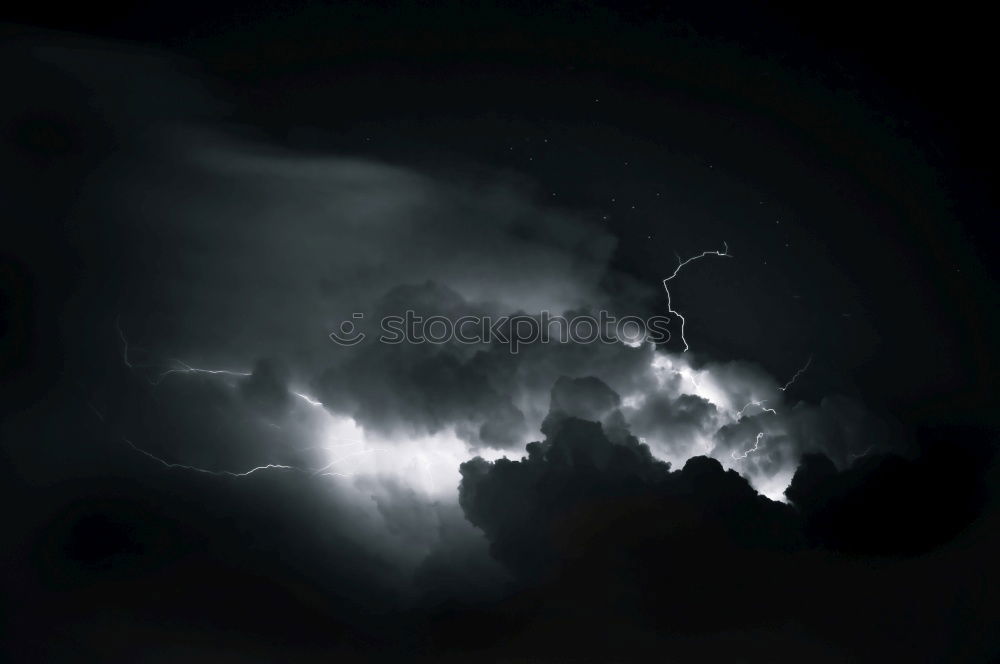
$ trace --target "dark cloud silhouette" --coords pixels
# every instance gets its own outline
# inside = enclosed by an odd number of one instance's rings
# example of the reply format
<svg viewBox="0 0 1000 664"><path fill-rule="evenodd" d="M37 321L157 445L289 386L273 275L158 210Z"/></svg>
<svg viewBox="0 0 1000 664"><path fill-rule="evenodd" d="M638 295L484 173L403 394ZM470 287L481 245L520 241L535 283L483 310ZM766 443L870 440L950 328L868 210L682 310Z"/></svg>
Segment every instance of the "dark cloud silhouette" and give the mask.
<svg viewBox="0 0 1000 664"><path fill-rule="evenodd" d="M805 456L784 494L803 512L807 537L817 546L853 554L882 555L912 555L949 541L979 513L987 499L986 476L994 455L994 447L979 440L980 432L958 430L949 432L945 438L940 431L930 435L921 454L915 460L881 453L860 456L847 468L838 470L829 458L818 454ZM955 483L944 478L964 478Z"/></svg>
<svg viewBox="0 0 1000 664"><path fill-rule="evenodd" d="M743 478L708 457L692 457L678 471L655 459L634 438L612 443L599 424L570 417L559 420L544 441L529 444L521 461L475 459L463 464L460 501L469 519L487 534L493 555L519 576L527 602L546 606L531 615L564 611L577 620L617 632L610 624L624 616L666 637L734 629L774 629L777 625L823 631L841 620L834 613L842 593L867 593L866 582L882 588L898 582L872 581L857 565L881 565L886 556L920 556L955 538L982 510L993 445L981 440L930 448L915 460L888 455L867 457L839 472L828 458L812 454L804 459L787 493L793 504L776 503L758 494ZM867 607L852 605L873 626L887 621ZM934 561L948 554L937 553L910 566L912 570L938 566ZM720 642L712 652L731 654L740 647ZM870 557L856 562L835 557L843 553ZM941 631L923 636L928 642L947 637ZM941 470L951 478L942 492ZM876 647L892 649L891 636ZM633 652L619 642L621 657ZM904 604L893 604L895 612L906 610ZM873 651L855 655L868 660Z"/></svg>
<svg viewBox="0 0 1000 664"><path fill-rule="evenodd" d="M582 566L578 573L647 568L646 562L659 558L660 582L669 583L670 574L704 573L739 558L740 552L758 549L787 550L797 543L796 514L791 507L762 498L737 472L724 470L717 460L694 456L679 470L671 472L669 464L654 459L648 446L627 435L612 443L601 424L563 415L559 408L566 402L562 393L569 383L563 382L553 389L553 413L547 420L547 439L527 445L527 456L519 461L498 460L490 464L478 458L463 465L459 499L471 522L484 530L498 559L527 575L559 575L559 565ZM628 558L634 554L642 560L628 565ZM593 388L589 381L577 383Z"/></svg>

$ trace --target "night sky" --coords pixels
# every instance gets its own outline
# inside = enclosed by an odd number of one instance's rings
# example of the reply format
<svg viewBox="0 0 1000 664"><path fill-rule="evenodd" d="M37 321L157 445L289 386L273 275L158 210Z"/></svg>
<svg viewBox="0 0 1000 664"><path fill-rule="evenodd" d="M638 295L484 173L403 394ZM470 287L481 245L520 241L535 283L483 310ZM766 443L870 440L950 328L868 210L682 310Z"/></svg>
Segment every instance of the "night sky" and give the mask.
<svg viewBox="0 0 1000 664"><path fill-rule="evenodd" d="M825 7L566 3L118 3L62 9L33 4L2 16L2 211L2 481L7 507L2 624L4 660L20 662L277 662L362 661L491 662L989 662L1000 656L995 378L997 333L995 155L990 24L972 8L880 10L864 4ZM659 316L669 320L669 339L507 343L497 340L382 343L379 320L411 310L422 317ZM331 339L347 320L367 337L353 346Z"/></svg>

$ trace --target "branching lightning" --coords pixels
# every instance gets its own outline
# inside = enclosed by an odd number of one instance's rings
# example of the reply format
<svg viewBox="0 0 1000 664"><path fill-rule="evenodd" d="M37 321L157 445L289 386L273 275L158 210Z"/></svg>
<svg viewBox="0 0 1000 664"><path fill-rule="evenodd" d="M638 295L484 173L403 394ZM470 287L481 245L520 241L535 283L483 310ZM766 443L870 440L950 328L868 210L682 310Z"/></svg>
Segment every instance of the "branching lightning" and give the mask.
<svg viewBox="0 0 1000 664"><path fill-rule="evenodd" d="M750 453L755 452L759 449L760 443L765 434L764 432L759 432L756 436L755 442L752 448L747 449L738 456L735 451L731 451L731 455L734 460L746 459Z"/></svg>
<svg viewBox="0 0 1000 664"><path fill-rule="evenodd" d="M777 415L777 411L775 409L764 406L767 400L751 400L738 411L736 413L736 419L738 420L742 418L748 408L753 407L758 407L761 409L761 413L766 412Z"/></svg>
<svg viewBox="0 0 1000 664"><path fill-rule="evenodd" d="M179 365L179 368L171 368L161 373L154 379L149 380L150 384L155 386L160 384L168 375L183 373L193 373L211 375L222 375L244 377L248 377L253 374L248 372L244 372L228 370L217 370L194 367L178 359L171 360Z"/></svg>
<svg viewBox="0 0 1000 664"><path fill-rule="evenodd" d="M275 470L290 471L311 475L346 477L352 477L354 473L341 473L330 469L345 459L369 453L388 451L378 448L360 450L342 455L319 468L309 468L284 464L268 464L257 466L245 471L213 470L181 463L170 462L138 446L126 437L122 439L134 451L154 461L167 469L177 469L220 477L244 478L261 471ZM154 378L144 377L150 385L157 386L168 376L175 374L200 374L212 376L225 376L248 377L253 374L248 372L220 369L208 369L195 367L179 359L172 359L175 366L158 374ZM150 365L136 365L129 357L130 343L120 323L120 317L116 317L115 324L122 346L122 359L125 366L131 370L146 368ZM322 403L307 394L291 390L292 394L314 407L323 407ZM354 441L338 445L314 446L314 448L331 449L363 444L363 441ZM103 422L104 415L88 401L96 416ZM268 423L277 428L273 423Z"/></svg>
<svg viewBox="0 0 1000 664"><path fill-rule="evenodd" d="M668 282L675 278L683 267L687 264L705 257L711 255L722 257L732 257L728 252L728 245L723 241L723 251L706 251L682 261L678 255L678 265L672 274L663 280L664 288L666 292L668 312L679 318L681 322L680 327L680 336L683 343L685 352L690 349L684 334L686 320L680 313L672 308L671 294L668 286Z"/></svg>
<svg viewBox="0 0 1000 664"><path fill-rule="evenodd" d="M786 391L791 385L795 383L800 376L808 369L811 364L813 358L810 356L805 364L799 369L795 373L787 383L784 386L777 388L781 391Z"/></svg>
<svg viewBox="0 0 1000 664"><path fill-rule="evenodd" d="M667 298L667 308L669 313L677 317L680 321L680 336L683 343L685 352L689 350L689 345L685 336L685 330L686 320L683 315L674 309L672 305L672 298L668 283L677 277L683 267L689 263L709 256L732 257L728 252L728 244L723 241L723 249L719 251L706 251L683 260L678 255L678 264L673 273L662 281ZM766 401L752 399L734 413L734 419L738 421L746 415L748 409L755 407L760 409L760 413L769 413L776 416L778 411L765 405ZM758 432L753 445L739 454L731 450L731 457L735 460L746 459L750 454L759 451L762 439L767 435L763 432ZM796 382L809 368L813 359L811 355L805 364L782 386L777 389L783 393ZM681 373L675 369L675 373ZM692 379L696 386L697 382Z"/></svg>
<svg viewBox="0 0 1000 664"><path fill-rule="evenodd" d="M324 466L312 472L316 475L324 475L347 476L340 473L333 472L329 472L329 469L345 459L358 456L369 453L380 452L388 452L389 450L378 448L371 448L369 449L361 450L354 452L348 453L334 459Z"/></svg>
<svg viewBox="0 0 1000 664"><path fill-rule="evenodd" d="M168 376L175 374L190 374L221 375L241 377L247 377L253 374L248 372L220 369L207 369L192 366L181 359L171 359L174 366L161 372L152 378L144 376L148 383L153 386L157 386ZM122 346L122 360L126 367L132 370L150 368L154 365L138 365L132 362L129 356L130 345L127 337L120 323L120 317L116 317L115 324Z"/></svg>
<svg viewBox="0 0 1000 664"><path fill-rule="evenodd" d="M285 470L315 476L353 477L354 473L343 473L329 470L345 459L369 453L389 451L379 448L361 450L340 456L319 468L308 468L283 464L268 464L257 466L245 471L213 470L185 464L169 462L136 445L127 438L123 438L124 442L133 450L169 469L176 469L222 477L244 478L260 471L273 470ZM357 444L362 443L350 443L343 446Z"/></svg>
<svg viewBox="0 0 1000 664"><path fill-rule="evenodd" d="M293 466L281 464L268 464L255 467L243 472L227 471L226 470L218 471L182 464L169 462L135 445L132 441L127 438L122 439L135 451L155 461L168 469L179 469L217 476L240 477L246 477L259 471L276 469L303 472L309 472L308 470Z"/></svg>

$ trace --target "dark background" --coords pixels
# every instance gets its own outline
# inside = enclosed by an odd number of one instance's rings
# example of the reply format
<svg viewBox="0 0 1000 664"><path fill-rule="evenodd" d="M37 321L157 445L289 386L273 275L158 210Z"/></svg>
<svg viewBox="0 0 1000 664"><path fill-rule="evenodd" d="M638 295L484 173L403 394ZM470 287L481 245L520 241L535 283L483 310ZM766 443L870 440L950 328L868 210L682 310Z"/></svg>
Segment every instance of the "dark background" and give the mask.
<svg viewBox="0 0 1000 664"><path fill-rule="evenodd" d="M989 377L996 373L990 331L997 318L991 266L995 131L987 96L989 36L971 8L896 9L843 5L816 12L796 4L735 7L569 4L382 4L260 3L193 5L125 3L50 12L42 6L20 9L10 20L165 48L197 61L229 105L229 119L254 134L307 151L339 150L446 173L496 169L527 177L565 203L604 215L620 243L614 267L655 284L671 266L674 252L687 256L726 239L742 259L757 266L752 279L741 266L724 265L716 287L737 296L691 298L697 334L717 357L755 357L778 375L790 375L810 354L818 357L817 381L877 402L905 420L982 422L992 404ZM816 270L817 256L835 264L832 270ZM740 335L729 333L733 319L741 321Z"/></svg>
<svg viewBox="0 0 1000 664"><path fill-rule="evenodd" d="M37 4L6 10L1 34L18 42L82 35L182 55L220 103L225 120L247 136L305 153L349 154L399 164L445 178L499 172L536 190L541 200L583 211L617 236L613 271L656 286L682 257L727 243L738 260L692 265L678 291L698 353L721 360L752 358L776 376L791 376L809 356L814 361L796 389L805 401L833 392L851 395L891 422L916 461L884 460L831 479L815 458L798 477L803 515L774 514L712 468L691 468L697 499L629 493L613 481L572 484L550 495L553 520L519 524L525 538L552 532L574 517L615 541L642 543L652 527L657 545L623 553L604 550L601 534L553 544L556 556L587 551L565 575L535 576L496 602L441 601L397 612L376 582L382 568L344 541L321 551L308 543L309 520L292 523L274 503L306 502L296 489L266 483L257 498L204 478L169 476L111 452L51 483L11 461L6 486L14 544L5 553L9 592L4 624L18 661L128 661L141 651L149 661L327 661L334 658L529 661L776 660L878 661L900 655L912 661L987 661L997 653L991 620L997 606L994 469L997 308L993 28L981 8L953 4L927 7L781 3L680 5L571 3L197 3L144 2L57 7ZM6 138L5 181L12 219L3 251L3 407L18 419L5 444L36 448L46 437L107 446L66 415L78 389L69 370L91 346L70 327L83 271L62 221L91 165L116 152L118 138L84 117L78 130L50 132L51 118L34 118ZM774 538L712 545L720 504L740 503L735 523L776 522ZM628 597L633 569L654 570L672 554L693 573L642 578L656 597ZM670 539L677 513L703 515L690 549ZM742 555L764 572L746 583L715 573ZM142 274L112 243L100 249L110 273ZM18 89L45 96L14 71L8 113L18 116ZM593 490L608 498L609 508L577 507ZM810 542L804 553L784 540L786 527ZM88 105L73 97L65 108L86 117ZM642 306L663 308L658 289ZM505 561L517 569L519 538ZM72 621L95 606L91 625ZM487 504L477 526L491 528Z"/></svg>

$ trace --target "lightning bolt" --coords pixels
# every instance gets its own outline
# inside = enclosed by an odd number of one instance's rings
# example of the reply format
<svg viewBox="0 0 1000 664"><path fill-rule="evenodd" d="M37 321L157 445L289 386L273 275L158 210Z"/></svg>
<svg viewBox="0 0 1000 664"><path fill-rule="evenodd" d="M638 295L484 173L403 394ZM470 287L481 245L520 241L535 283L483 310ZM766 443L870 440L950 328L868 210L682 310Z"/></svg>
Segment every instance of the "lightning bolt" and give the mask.
<svg viewBox="0 0 1000 664"><path fill-rule="evenodd" d="M870 452L874 446L870 445L863 451L859 453L849 453L849 458L853 460L859 458L866 456Z"/></svg>
<svg viewBox="0 0 1000 664"><path fill-rule="evenodd" d="M342 473L329 470L345 459L375 452L388 452L389 450L378 448L367 449L342 455L323 466L319 468L308 468L283 464L267 464L254 467L244 471L213 470L191 465L171 462L167 461L136 445L129 438L123 438L124 442L134 451L154 461L167 469L176 469L183 470L220 477L244 478L261 471L276 470L283 470L316 476L332 476L348 478L354 476L354 473ZM349 443L344 446L363 443ZM331 446L327 449L342 446Z"/></svg>
<svg viewBox="0 0 1000 664"><path fill-rule="evenodd" d="M389 451L377 448L361 450L340 456L320 468L308 468L283 464L267 464L251 468L245 471L213 470L181 463L170 462L138 446L127 438L123 438L124 442L134 451L154 461L165 468L183 470L220 477L243 478L262 471L277 470L290 471L312 475L352 477L353 473L347 474L329 470L338 463L347 458L369 453ZM167 377L174 374L189 373L217 376L228 376L247 377L253 374L248 372L220 369L209 369L194 367L180 359L172 359L176 366L162 372L152 379L147 376L143 376L152 386L158 385ZM116 317L115 324L122 347L122 362L131 370L148 367L150 365L137 365L132 362L129 356L130 343L120 323L120 317ZM313 407L323 407L322 403L307 394L295 391L290 392ZM315 446L313 448L332 449L362 444L362 441L352 441L341 445ZM101 412L88 401L96 416L103 422L105 418Z"/></svg>
<svg viewBox="0 0 1000 664"><path fill-rule="evenodd" d="M390 451L382 448L371 448L345 454L333 460L324 466L312 472L316 475L325 475L348 476L335 472L323 472L345 459L358 456L369 453L382 452L386 452Z"/></svg>
<svg viewBox="0 0 1000 664"><path fill-rule="evenodd" d="M247 377L253 375L250 373L230 370L216 369L207 369L194 367L177 358L171 361L181 366L178 368L172 368L160 373L158 377L154 380L149 380L150 384L154 386L159 385L167 376L175 374L187 374L191 373L211 375L222 375L242 377Z"/></svg>
<svg viewBox="0 0 1000 664"><path fill-rule="evenodd" d="M751 400L738 411L736 413L736 419L738 420L744 415L746 410L751 407L759 407L762 413L767 412L776 415L777 411L772 408L765 407L766 400Z"/></svg>
<svg viewBox="0 0 1000 664"><path fill-rule="evenodd" d="M751 400L735 413L735 418L738 422L742 418L747 410L752 407L759 407L762 413L766 412L777 416L777 410L765 406L766 400ZM765 432L758 432L755 439L753 447L746 449L738 456L735 451L731 451L731 459L738 460L746 459L750 453L758 451L761 440L765 437Z"/></svg>
<svg viewBox="0 0 1000 664"><path fill-rule="evenodd" d="M731 455L734 460L746 459L750 453L755 452L759 449L760 442L765 435L764 432L758 432L756 436L755 442L752 448L745 450L741 455L737 455L735 451L731 451Z"/></svg>
<svg viewBox="0 0 1000 664"><path fill-rule="evenodd" d="M786 391L791 385L795 383L800 376L808 369L811 364L813 358L810 356L807 361L802 367L798 369L788 382L784 386L777 388L781 391Z"/></svg>
<svg viewBox="0 0 1000 664"><path fill-rule="evenodd" d="M690 349L684 333L686 322L685 317L672 307L672 298L669 288L669 282L678 276L683 267L692 262L709 256L732 257L728 252L728 244L723 241L723 249L719 251L704 251L698 254L682 260L678 255L678 264L673 273L662 281L667 298L667 311L680 319L680 336L684 346L684 353ZM743 417L748 409L752 407L760 408L761 413L765 412L777 415L777 411L764 405L766 401L753 399L734 413L737 421ZM745 450L738 456L735 451L731 451L731 457L735 460L746 459L748 455L759 450L761 441L765 436L765 432L758 432L753 446ZM804 366L797 370L791 378L785 385L778 388L781 392L785 392L810 366L813 358L810 356ZM696 386L697 382L692 379Z"/></svg>
<svg viewBox="0 0 1000 664"><path fill-rule="evenodd" d="M241 477L246 477L260 471L277 469L280 470L289 470L301 472L309 472L308 470L293 466L281 464L268 464L255 467L243 472L227 471L226 470L218 471L182 464L169 462L139 447L127 438L123 438L124 442L135 451L149 458L163 466L169 469L179 469L216 476Z"/></svg>
<svg viewBox="0 0 1000 664"><path fill-rule="evenodd" d="M684 266L696 260L712 255L722 257L732 257L728 252L728 245L723 241L723 251L705 251L699 254L683 260L678 256L678 265L672 274L663 280L663 285L666 292L668 312L678 317L681 321L680 330L681 339L684 344L684 352L690 349L685 337L684 332L686 320L680 313L672 308L671 294L667 283L676 277Z"/></svg>
<svg viewBox="0 0 1000 664"><path fill-rule="evenodd" d="M116 316L115 323L122 345L122 349L123 361L126 367L133 369L134 367L129 359L129 342L120 324L120 316Z"/></svg>
<svg viewBox="0 0 1000 664"><path fill-rule="evenodd" d="M171 359L174 366L157 374L154 378L144 377L150 385L156 386L163 382L168 376L176 374L190 374L221 375L241 377L247 377L253 374L248 372L220 369L210 369L195 367L179 359ZM122 360L125 366L131 370L150 368L155 365L138 365L132 362L129 356L130 344L126 335L120 323L120 316L116 316L115 325L122 347Z"/></svg>
<svg viewBox="0 0 1000 664"><path fill-rule="evenodd" d="M293 391L292 394L304 400L310 405L315 407L319 407L323 406L322 402L318 401L307 395L303 393Z"/></svg>

